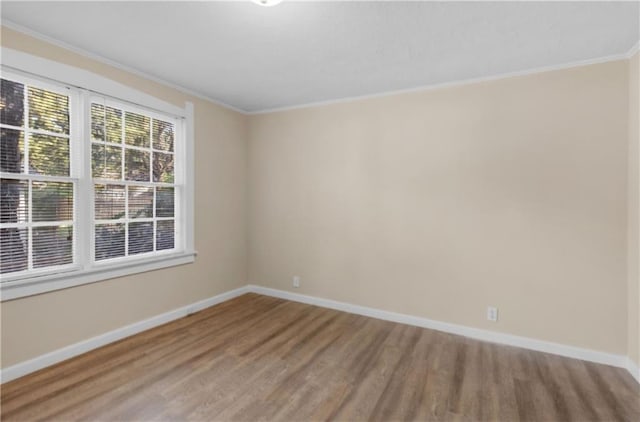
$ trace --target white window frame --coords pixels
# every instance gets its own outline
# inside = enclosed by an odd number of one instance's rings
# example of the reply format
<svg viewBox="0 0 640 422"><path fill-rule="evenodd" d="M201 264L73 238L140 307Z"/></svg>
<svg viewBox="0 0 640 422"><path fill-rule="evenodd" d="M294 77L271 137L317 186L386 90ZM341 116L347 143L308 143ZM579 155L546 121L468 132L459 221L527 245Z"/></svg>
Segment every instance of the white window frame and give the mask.
<svg viewBox="0 0 640 422"><path fill-rule="evenodd" d="M174 151L172 153L177 170L174 175L175 180L173 184L176 205L173 217L169 218L175 222L174 230L176 234L174 241L174 249L155 251L132 255L127 254L124 256L95 261L95 225L107 223L113 224L120 223L128 224L139 220L125 217L119 221L113 220L99 221L92 216L90 252L92 256L90 260L95 267L107 266L138 258L153 257L163 255L170 255L179 250L183 250L182 221L182 188L184 184L184 171L179 171L184 165L183 149L181 144L184 136L183 119L175 118L133 105L99 95L89 95L85 101L89 104L97 103L120 110L124 113L131 112L155 119L174 123L175 133ZM90 203L94 203L95 184L128 186L141 186L154 187L154 199L155 197L155 187L163 186L150 181L134 181L123 179L108 179L92 178L92 183L80 196L90 198ZM147 150L147 148L134 147L126 144L124 140L124 125L122 126L122 145L106 144L122 147L122 175L126 171L124 163L126 149ZM150 144L149 153L160 152L152 149L153 141L150 136ZM84 170L91 173L90 164L92 160L88 160L90 165ZM153 169L150 165L150 176L153 177ZM125 250L128 250L128 243L125 239ZM86 145L90 149L94 141ZM154 246L156 231L154 228ZM157 216L150 219L156 221ZM152 165L154 159L150 156ZM129 204L126 198L124 203Z"/></svg>
<svg viewBox="0 0 640 422"><path fill-rule="evenodd" d="M45 85L67 86L80 95L70 95L70 107L78 113L71 121L72 138L70 142L72 158L83 167L71 177L76 179L74 202L74 264L68 267L53 268L49 271L12 276L10 272L1 276L0 300L4 301L158 269L195 262L196 253L194 247L194 133L193 127L194 109L192 102L185 102L184 107L179 107L109 79L82 69L66 65L15 50L2 47L2 74L16 74L26 80L43 81ZM93 204L93 180L91 176L91 143L87 141L90 136L90 102L93 95L109 98L118 103L158 112L159 116L169 115L177 118L176 139L181 139L174 146L176 165L176 185L180 185L176 199L176 208L181 214L175 216L176 234L176 249L117 259L93 262L93 239L94 235L93 206L80 206L84 203Z"/></svg>

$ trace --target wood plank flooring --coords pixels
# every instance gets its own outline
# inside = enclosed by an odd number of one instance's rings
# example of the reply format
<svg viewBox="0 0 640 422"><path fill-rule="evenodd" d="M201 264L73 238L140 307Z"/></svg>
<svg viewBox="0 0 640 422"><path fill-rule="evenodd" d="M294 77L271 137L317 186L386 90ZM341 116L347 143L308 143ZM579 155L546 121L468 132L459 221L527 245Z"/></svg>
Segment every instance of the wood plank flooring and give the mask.
<svg viewBox="0 0 640 422"><path fill-rule="evenodd" d="M2 421L22 420L181 421L337 420L352 421L441 420L498 421L640 421L640 387L625 370L526 350L482 342L440 332L345 313L254 294L248 294L203 311L112 344L1 386Z"/></svg>

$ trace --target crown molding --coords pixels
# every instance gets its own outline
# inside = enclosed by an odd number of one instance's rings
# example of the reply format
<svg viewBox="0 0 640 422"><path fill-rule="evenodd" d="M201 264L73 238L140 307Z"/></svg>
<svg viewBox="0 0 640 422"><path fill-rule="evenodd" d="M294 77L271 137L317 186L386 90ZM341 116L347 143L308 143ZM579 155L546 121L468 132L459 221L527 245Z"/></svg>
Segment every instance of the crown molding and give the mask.
<svg viewBox="0 0 640 422"><path fill-rule="evenodd" d="M257 115L317 107L385 97L403 94L415 93L467 85L541 73L621 60L627 60L640 51L640 40L633 45L627 52L613 55L577 61L556 65L545 66L518 71L502 73L483 77L426 85L410 88L386 91L378 93L352 96L279 107L269 108L253 111L244 110L190 89L136 69L46 35L6 19L1 19L1 25L37 39L41 40L99 62L177 90L183 93L212 103L244 115Z"/></svg>
<svg viewBox="0 0 640 422"><path fill-rule="evenodd" d="M86 50L56 39L11 21L3 18L0 22L1 26L3 26L21 33L70 51L82 56L110 66L157 83L176 90L188 95L210 102L217 105L245 115L247 111L238 108L211 97L204 95L193 90L131 67Z"/></svg>
<svg viewBox="0 0 640 422"><path fill-rule="evenodd" d="M629 59L635 54L639 52L640 50L640 40L637 42L636 42L634 46L632 46L626 54L626 58Z"/></svg>
<svg viewBox="0 0 640 422"><path fill-rule="evenodd" d="M286 106L247 112L248 115L258 115L324 106L392 96L396 95L416 93L455 87L499 80L542 73L616 61L627 60L633 56L639 50L639 42L627 52L603 57L602 57L571 62L563 64L546 66L518 71L504 73L482 77L434 84L411 88L396 90L392 90L379 93L348 97L307 103L298 105Z"/></svg>

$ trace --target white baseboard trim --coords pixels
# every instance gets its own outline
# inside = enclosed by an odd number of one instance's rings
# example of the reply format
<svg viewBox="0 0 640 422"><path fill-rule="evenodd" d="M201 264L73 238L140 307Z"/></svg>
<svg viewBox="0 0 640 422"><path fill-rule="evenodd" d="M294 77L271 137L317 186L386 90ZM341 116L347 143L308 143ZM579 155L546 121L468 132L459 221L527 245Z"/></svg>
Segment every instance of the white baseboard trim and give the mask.
<svg viewBox="0 0 640 422"><path fill-rule="evenodd" d="M342 311L374 318L437 330L485 341L528 349L628 369L638 381L638 369L635 365L635 374L630 367L632 363L628 357L624 356L535 339L459 325L388 311L337 301L254 285L249 285L249 291L256 293Z"/></svg>
<svg viewBox="0 0 640 422"><path fill-rule="evenodd" d="M0 383L4 383L84 353L116 341L180 318L239 296L250 291L249 286L245 286L170 311L85 340L3 369L0 372Z"/></svg>
<svg viewBox="0 0 640 422"><path fill-rule="evenodd" d="M518 347L624 368L640 383L640 369L636 363L626 356L597 351L524 337L464 326L342 302L254 285L247 285L209 298L129 325L62 348L0 370L0 383L4 383L108 344L191 314L250 292L323 307L379 319L432 329L490 342Z"/></svg>
<svg viewBox="0 0 640 422"><path fill-rule="evenodd" d="M640 368L632 359L627 357L626 368L638 383L640 383Z"/></svg>

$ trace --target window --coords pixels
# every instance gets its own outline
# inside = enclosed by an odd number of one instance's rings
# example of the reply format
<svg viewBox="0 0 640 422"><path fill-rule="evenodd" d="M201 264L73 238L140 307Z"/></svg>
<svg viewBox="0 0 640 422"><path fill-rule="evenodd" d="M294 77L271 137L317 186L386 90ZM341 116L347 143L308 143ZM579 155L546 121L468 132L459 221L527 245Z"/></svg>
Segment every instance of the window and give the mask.
<svg viewBox="0 0 640 422"><path fill-rule="evenodd" d="M77 169L71 167L70 93L50 86L28 84L23 80L5 79L1 81L0 126L0 169L2 173L0 184L0 274L24 274L57 267L64 268L74 263L74 211Z"/></svg>
<svg viewBox="0 0 640 422"><path fill-rule="evenodd" d="M191 223L187 217L192 214L191 186L185 183L193 177L184 164L188 151L185 117L106 95L2 68L0 101L0 276L3 300L165 266L193 262Z"/></svg>
<svg viewBox="0 0 640 422"><path fill-rule="evenodd" d="M176 249L175 198L178 188L175 183L174 169L175 161L174 145L176 124L165 117L158 117L101 99L91 101L91 162L94 197L94 258L98 261Z"/></svg>

